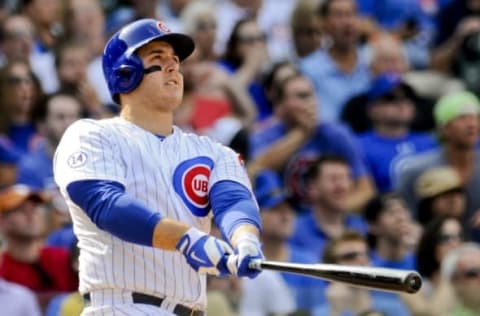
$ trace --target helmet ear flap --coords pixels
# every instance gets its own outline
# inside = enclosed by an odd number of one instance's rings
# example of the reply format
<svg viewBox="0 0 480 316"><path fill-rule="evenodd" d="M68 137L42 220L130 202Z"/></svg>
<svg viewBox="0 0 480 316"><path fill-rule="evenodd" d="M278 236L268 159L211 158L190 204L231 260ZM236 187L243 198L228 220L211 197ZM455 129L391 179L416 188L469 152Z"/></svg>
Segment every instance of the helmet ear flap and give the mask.
<svg viewBox="0 0 480 316"><path fill-rule="evenodd" d="M119 63L119 65L113 69L113 78L114 86L116 87L117 93L127 93L135 89L140 83L143 77L144 72L142 60L136 55L133 55L128 58L123 59L123 62Z"/></svg>

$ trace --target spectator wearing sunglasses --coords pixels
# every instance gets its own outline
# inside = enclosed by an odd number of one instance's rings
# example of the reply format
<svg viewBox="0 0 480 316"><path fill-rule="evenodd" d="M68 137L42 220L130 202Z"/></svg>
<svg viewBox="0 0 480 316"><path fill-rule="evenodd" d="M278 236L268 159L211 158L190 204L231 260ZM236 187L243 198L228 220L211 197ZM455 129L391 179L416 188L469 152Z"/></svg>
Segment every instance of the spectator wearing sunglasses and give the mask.
<svg viewBox="0 0 480 316"><path fill-rule="evenodd" d="M375 315L400 316L411 315L407 309L396 296L390 295L386 295L377 291L371 291L346 285L341 283L331 282L326 291L327 303L320 305L313 310L311 316L330 315L350 316L357 315ZM323 254L323 263L359 266L370 266L367 242L363 236L357 232L353 231L346 231L341 235L328 243Z"/></svg>
<svg viewBox="0 0 480 316"><path fill-rule="evenodd" d="M442 273L452 282L457 301L450 315L455 316L474 316L480 314L480 301L479 297L480 289L480 246L476 243L466 243L447 254L442 264Z"/></svg>
<svg viewBox="0 0 480 316"><path fill-rule="evenodd" d="M16 150L22 155L31 151L34 147L37 139L36 134L36 128L32 116L32 112L37 99L40 93L40 89L38 85L27 61L15 60L5 65L0 71L0 133L5 134L14 145Z"/></svg>
<svg viewBox="0 0 480 316"><path fill-rule="evenodd" d="M415 132L411 130L411 125L415 117L416 112L412 88L404 82L399 74L393 73L385 73L379 75L374 79L371 87L367 94L367 115L372 123L372 129L358 136L361 147L369 149L364 151L364 160L370 171L379 192L390 192L393 188L392 180L394 167L397 161L407 156L437 147L437 141L430 133L422 132Z"/></svg>
<svg viewBox="0 0 480 316"><path fill-rule="evenodd" d="M446 255L451 251L461 245L464 234L461 224L456 217L448 216L443 216L435 219L427 225L420 239L416 253L416 263L417 269L423 278L423 284L421 290L415 295L401 294L403 300L407 304L414 315L424 315L429 316L448 315L454 302L450 281L442 277L441 272L441 265Z"/></svg>
<svg viewBox="0 0 480 316"><path fill-rule="evenodd" d="M232 76L232 78L237 86L242 87L247 90L254 101L258 112L257 120L261 121L270 116L272 111L270 107L261 84L261 78L263 70L269 65L270 59L266 43L266 35L260 28L254 17L249 17L240 20L236 23L228 40L226 50L224 55L219 62Z"/></svg>
<svg viewBox="0 0 480 316"><path fill-rule="evenodd" d="M312 82L304 75L296 73L289 76L280 81L277 86L277 93L274 98L274 115L260 126L252 133L250 146L252 159L247 166L248 170L251 175L264 168L271 169L283 173L286 183L287 189L291 191L298 207L309 209L305 188L304 175L308 168L309 164L315 161L322 153L332 153L344 158L353 178L353 188L348 196L347 209L352 210L359 210L374 194L373 185L366 168L361 158L360 150L356 139L346 127L337 123L319 121L318 116L318 107Z"/></svg>

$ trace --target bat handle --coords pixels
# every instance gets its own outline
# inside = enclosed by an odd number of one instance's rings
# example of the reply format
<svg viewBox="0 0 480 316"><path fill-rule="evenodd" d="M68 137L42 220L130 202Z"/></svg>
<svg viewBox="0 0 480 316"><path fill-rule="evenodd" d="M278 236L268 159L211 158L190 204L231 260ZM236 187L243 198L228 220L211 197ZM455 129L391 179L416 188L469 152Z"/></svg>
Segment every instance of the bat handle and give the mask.
<svg viewBox="0 0 480 316"><path fill-rule="evenodd" d="M262 260L260 259L254 259L249 262L249 268L251 269L262 270Z"/></svg>

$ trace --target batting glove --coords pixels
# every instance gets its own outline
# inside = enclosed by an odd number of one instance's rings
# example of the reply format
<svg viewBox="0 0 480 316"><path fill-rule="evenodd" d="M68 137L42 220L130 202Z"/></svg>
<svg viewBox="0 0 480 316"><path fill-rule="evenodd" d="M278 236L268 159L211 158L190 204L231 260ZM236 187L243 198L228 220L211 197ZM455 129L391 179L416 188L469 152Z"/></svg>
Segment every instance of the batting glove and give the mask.
<svg viewBox="0 0 480 316"><path fill-rule="evenodd" d="M188 263L195 271L217 276L234 275L237 273L233 254L233 250L228 243L207 234L195 228L190 228L182 237L176 245L176 249L183 253Z"/></svg>
<svg viewBox="0 0 480 316"><path fill-rule="evenodd" d="M265 259L261 249L261 245L257 237L253 234L249 233L245 233L238 237L237 241L236 254L238 255L237 266L238 269L237 274L240 277L248 277L252 279L256 277L261 271L257 269L251 268L249 267L249 263L253 260L260 260Z"/></svg>

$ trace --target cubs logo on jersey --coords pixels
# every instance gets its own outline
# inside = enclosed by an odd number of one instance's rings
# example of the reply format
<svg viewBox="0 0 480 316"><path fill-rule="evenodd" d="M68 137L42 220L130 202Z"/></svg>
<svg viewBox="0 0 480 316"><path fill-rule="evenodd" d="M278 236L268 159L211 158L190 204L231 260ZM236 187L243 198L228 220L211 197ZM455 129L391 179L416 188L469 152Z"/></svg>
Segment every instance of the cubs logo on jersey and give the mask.
<svg viewBox="0 0 480 316"><path fill-rule="evenodd" d="M210 209L210 205L208 195L208 184L211 171L213 167L213 161L209 158L204 156L200 156L184 161L178 165L174 172L173 181L174 189L191 212L197 216L202 217L207 215Z"/></svg>

